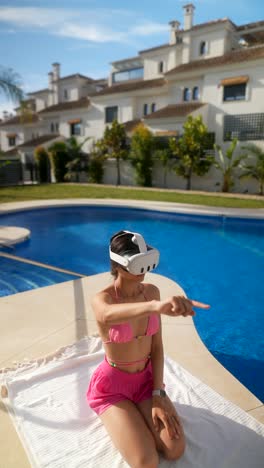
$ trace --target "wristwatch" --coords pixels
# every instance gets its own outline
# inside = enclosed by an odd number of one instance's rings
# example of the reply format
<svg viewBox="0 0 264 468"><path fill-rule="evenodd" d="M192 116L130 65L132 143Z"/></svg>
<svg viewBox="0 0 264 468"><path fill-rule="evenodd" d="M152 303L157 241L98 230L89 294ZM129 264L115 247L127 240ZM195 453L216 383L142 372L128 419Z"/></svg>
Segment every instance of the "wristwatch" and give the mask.
<svg viewBox="0 0 264 468"><path fill-rule="evenodd" d="M166 391L163 389L156 389L152 391L152 396L159 396L164 398L165 396L166 398Z"/></svg>

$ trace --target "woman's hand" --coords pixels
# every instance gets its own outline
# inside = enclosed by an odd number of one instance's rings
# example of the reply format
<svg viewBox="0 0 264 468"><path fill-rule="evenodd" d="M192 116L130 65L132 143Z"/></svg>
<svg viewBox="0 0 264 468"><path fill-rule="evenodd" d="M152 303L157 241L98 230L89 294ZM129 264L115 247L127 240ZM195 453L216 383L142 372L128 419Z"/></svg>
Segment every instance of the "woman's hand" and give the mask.
<svg viewBox="0 0 264 468"><path fill-rule="evenodd" d="M168 396L164 397L158 396L152 396L152 417L154 426L156 431L159 433L164 426L169 436L172 440L173 438L179 439L183 433L182 425L179 417L176 411L174 406Z"/></svg>
<svg viewBox="0 0 264 468"><path fill-rule="evenodd" d="M197 307L199 308L206 309L210 308L210 305L206 304L193 300L187 298L183 296L173 296L159 302L157 307L158 309L158 313L171 316L194 316L195 314L193 307Z"/></svg>

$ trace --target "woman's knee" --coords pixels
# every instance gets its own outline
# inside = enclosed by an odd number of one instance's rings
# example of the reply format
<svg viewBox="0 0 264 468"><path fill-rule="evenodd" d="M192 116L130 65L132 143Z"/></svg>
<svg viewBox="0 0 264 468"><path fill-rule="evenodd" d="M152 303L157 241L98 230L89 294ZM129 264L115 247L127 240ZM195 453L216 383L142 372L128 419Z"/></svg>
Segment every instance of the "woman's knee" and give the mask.
<svg viewBox="0 0 264 468"><path fill-rule="evenodd" d="M133 468L157 468L159 463L159 457L157 451L153 450L151 453L147 452L142 453L138 453L135 459L133 464Z"/></svg>
<svg viewBox="0 0 264 468"><path fill-rule="evenodd" d="M162 453L164 457L168 460L177 460L182 457L184 453L186 444L185 442L185 438L183 436L181 439L176 441L175 438L172 442L172 443L163 448Z"/></svg>

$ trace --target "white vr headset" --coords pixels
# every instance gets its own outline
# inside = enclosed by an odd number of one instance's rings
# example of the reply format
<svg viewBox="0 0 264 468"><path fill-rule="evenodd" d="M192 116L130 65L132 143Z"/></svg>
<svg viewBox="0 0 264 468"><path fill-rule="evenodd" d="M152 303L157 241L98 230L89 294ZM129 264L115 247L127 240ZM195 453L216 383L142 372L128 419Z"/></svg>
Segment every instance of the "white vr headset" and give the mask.
<svg viewBox="0 0 264 468"><path fill-rule="evenodd" d="M159 252L157 249L150 246L145 243L143 236L138 233L128 231L124 231L120 236L124 235L126 233L133 235L132 242L137 245L139 249L139 253L128 252L124 252L122 255L112 252L111 245L109 249L110 259L114 261L123 267L129 272L134 275L140 275L150 271L156 268L159 262Z"/></svg>

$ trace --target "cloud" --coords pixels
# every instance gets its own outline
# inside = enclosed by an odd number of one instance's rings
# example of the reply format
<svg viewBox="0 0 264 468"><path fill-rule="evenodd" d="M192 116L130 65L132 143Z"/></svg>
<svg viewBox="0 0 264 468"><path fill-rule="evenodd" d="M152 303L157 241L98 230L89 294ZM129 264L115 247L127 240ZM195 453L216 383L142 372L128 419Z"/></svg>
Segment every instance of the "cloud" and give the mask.
<svg viewBox="0 0 264 468"><path fill-rule="evenodd" d="M143 22L136 14L127 10L87 9L43 8L17 7L19 8L0 7L0 22L7 24L13 28L16 27L22 29L40 29L45 30L48 34L96 43L131 43L140 36L144 37L155 34L164 32L168 30L168 26L163 24L147 21Z"/></svg>
<svg viewBox="0 0 264 468"><path fill-rule="evenodd" d="M15 25L22 27L26 27L30 26L42 28L50 28L58 24L62 23L67 19L79 16L79 13L73 10L59 9L40 8L20 7L18 8L0 7L0 21Z"/></svg>
<svg viewBox="0 0 264 468"><path fill-rule="evenodd" d="M137 35L143 36L147 36L163 32L167 32L168 30L168 25L158 23L150 22L146 22L139 25L137 25L131 28L130 33Z"/></svg>
<svg viewBox="0 0 264 468"><path fill-rule="evenodd" d="M62 36L94 42L104 43L105 42L125 42L127 41L125 33L113 31L114 30L107 29L101 26L93 25L82 26L71 23L65 23L56 34Z"/></svg>

